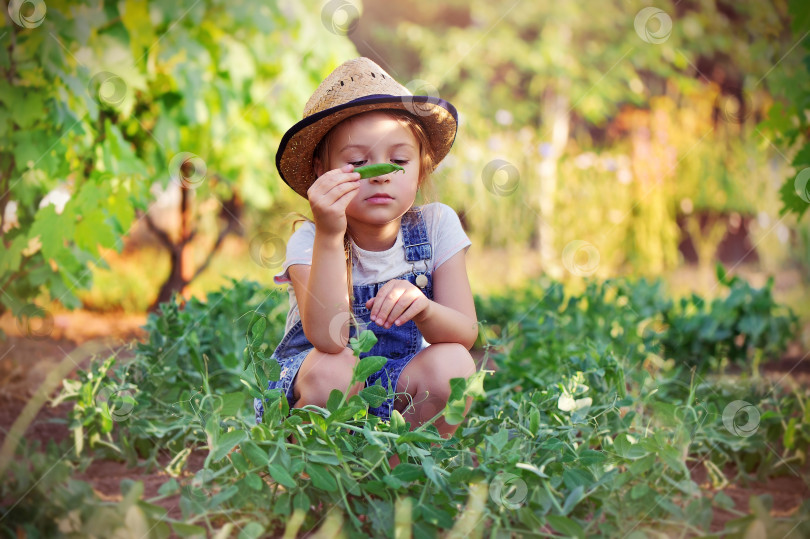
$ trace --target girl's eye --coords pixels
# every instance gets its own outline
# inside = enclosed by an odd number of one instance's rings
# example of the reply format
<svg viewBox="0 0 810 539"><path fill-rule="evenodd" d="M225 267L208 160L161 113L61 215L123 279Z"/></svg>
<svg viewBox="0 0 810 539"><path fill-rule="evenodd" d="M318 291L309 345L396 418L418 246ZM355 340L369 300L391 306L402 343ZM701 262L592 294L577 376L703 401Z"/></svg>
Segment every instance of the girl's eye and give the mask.
<svg viewBox="0 0 810 539"><path fill-rule="evenodd" d="M391 160L395 163L401 165L407 164L408 162L408 160Z"/></svg>
<svg viewBox="0 0 810 539"><path fill-rule="evenodd" d="M349 162L349 164L352 164L354 166L360 166L366 161L356 161L354 162Z"/></svg>

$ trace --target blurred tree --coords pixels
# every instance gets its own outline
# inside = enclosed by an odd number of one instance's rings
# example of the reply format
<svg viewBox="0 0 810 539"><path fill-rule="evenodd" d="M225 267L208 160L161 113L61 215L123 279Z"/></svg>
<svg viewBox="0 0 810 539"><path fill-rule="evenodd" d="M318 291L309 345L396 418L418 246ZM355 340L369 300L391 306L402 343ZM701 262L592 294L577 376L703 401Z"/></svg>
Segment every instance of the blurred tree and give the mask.
<svg viewBox="0 0 810 539"><path fill-rule="evenodd" d="M299 119L305 101L326 74L357 52L342 32L324 30L317 5L273 0L264 2L214 0L166 2L132 0L23 2L15 0L2 7L7 21L0 38L0 228L3 249L0 253L0 313L9 308L16 315L43 292L71 309L80 305L72 290L90 285L90 262L107 267L99 254L99 246L121 250L123 237L138 217L146 220L172 255L172 270L157 300L166 300L203 270L226 234L238 229L241 200L255 208L270 209L281 187L273 166L275 149L282 132ZM192 196L199 201L214 199L221 203L220 231L199 267L191 268L190 247L195 230ZM172 180L182 189L182 225L178 238L156 227L149 216L150 188L157 181L165 189Z"/></svg>
<svg viewBox="0 0 810 539"><path fill-rule="evenodd" d="M716 121L741 124L751 113L750 93L773 66L758 41L763 35L781 32L787 12L783 1L773 5L752 0L730 4L719 0L694 3L675 1L656 3L655 8L642 1L539 2L492 3L481 0L452 0L440 6L445 17L428 22L419 13L437 12L430 2L418 2L425 10L415 8L412 2L393 15L389 10L387 20L401 21L394 34L382 28L374 35L374 46L366 42L371 32L356 40L357 46L387 56L389 50L407 47L419 61L417 86L430 89L456 104L465 117L458 142L519 139L517 168L524 196L509 206L530 205L536 209L536 235L544 268L554 274L559 273L561 246L557 240L556 213L560 189L559 164L571 142L570 135L577 126L598 137L624 104L647 110L652 97L663 96L673 105L689 107L688 95L709 86L718 88L723 98L716 101L713 114ZM642 183L629 221L635 244L631 248L639 258L652 259L654 271L673 264L677 238L674 207L665 186L679 160L666 158L665 163L634 163L634 178ZM636 160L647 151L648 133L664 133L651 115L637 124L630 150ZM506 151L502 145L475 146L470 153ZM728 136L740 137L739 128ZM478 198L489 194L480 189Z"/></svg>
<svg viewBox="0 0 810 539"><path fill-rule="evenodd" d="M799 220L810 206L810 38L810 3L805 0L789 0L790 30L787 36L783 34L769 34L762 37L763 46L769 53L768 58L774 66L781 65L780 69L770 76L769 86L776 98L769 110L767 119L758 126L788 152L794 154L791 163L795 173L786 179L780 191L783 205L781 214L795 214Z"/></svg>

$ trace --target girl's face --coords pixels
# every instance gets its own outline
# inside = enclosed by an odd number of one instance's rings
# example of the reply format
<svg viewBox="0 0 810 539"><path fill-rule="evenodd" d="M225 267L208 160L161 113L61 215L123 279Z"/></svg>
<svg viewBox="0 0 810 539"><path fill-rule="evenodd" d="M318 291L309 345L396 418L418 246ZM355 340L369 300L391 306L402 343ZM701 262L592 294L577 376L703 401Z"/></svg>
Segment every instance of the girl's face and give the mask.
<svg viewBox="0 0 810 539"><path fill-rule="evenodd" d="M335 169L350 163L357 167L371 164L390 163L402 166L406 170L361 180L357 194L347 207L346 214L349 225L353 221L366 224L383 225L400 218L413 205L419 184L420 156L418 142L409 129L383 113L374 111L356 116L337 127L329 151L330 168Z"/></svg>

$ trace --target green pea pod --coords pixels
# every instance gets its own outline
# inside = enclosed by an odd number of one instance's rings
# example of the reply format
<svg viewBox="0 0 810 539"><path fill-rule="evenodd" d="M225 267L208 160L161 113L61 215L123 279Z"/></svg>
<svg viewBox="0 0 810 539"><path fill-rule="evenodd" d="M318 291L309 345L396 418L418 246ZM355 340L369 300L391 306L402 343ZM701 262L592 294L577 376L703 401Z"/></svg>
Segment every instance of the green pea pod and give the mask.
<svg viewBox="0 0 810 539"><path fill-rule="evenodd" d="M352 171L360 173L361 178L370 178L393 172L397 170L404 171L404 168L398 165L384 163L378 164L368 165L356 168Z"/></svg>

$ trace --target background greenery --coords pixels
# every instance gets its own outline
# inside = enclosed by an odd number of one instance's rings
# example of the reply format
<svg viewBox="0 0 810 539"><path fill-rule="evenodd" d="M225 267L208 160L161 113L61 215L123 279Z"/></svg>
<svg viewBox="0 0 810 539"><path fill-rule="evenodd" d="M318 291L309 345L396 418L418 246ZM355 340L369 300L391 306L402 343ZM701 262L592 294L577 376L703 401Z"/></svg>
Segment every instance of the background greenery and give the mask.
<svg viewBox="0 0 810 539"><path fill-rule="evenodd" d="M658 2L659 15L643 20L644 2L614 1L571 5L559 3L414 2L402 7L370 2L51 2L40 20L32 4L17 6L21 25L8 16L1 40L0 159L4 248L0 259L1 307L19 313L30 301L74 308L144 310L177 263L145 225L158 219L184 264L187 277L186 296L223 284L221 273L265 280L280 265L279 244L287 240L292 211L309 212L305 201L284 187L274 168L274 153L282 133L300 117L304 103L319 82L341 62L361 54L371 57L414 92L442 96L458 106L462 119L454 149L433 177L435 189L426 196L457 208L476 247L469 254L474 287L483 294L543 273L575 284L583 275L663 275L678 287L682 267L698 267L703 293L712 294L711 271L723 241L738 247L722 261L733 270L765 274L794 271L801 281L783 294L789 299L807 291L810 253L807 223L798 221L807 204L792 186L806 163L807 49L808 10L803 2ZM501 279L492 279L483 268L494 251L510 261ZM178 190L187 204L188 228L178 216ZM131 271L135 263L156 267L151 275Z"/></svg>
<svg viewBox="0 0 810 539"><path fill-rule="evenodd" d="M360 536L382 529L425 537L489 532L613 536L708 533L715 511L735 511L724 532L741 538L764 530L778 537L807 535L807 504L788 517L774 518L767 497L736 509L722 487L792 472L807 462L808 389L764 382L759 363L784 356L791 340L803 354L810 342L787 305L809 320L810 239L802 174L810 165L808 142L810 8L805 1L622 1L490 3L483 0L393 3L193 0L4 3L5 25L0 33L0 289L0 315L36 316L71 308L144 313L175 273L186 301L174 299L150 314L134 359L97 358L64 383L57 401L70 403L71 440L42 447L9 433L0 454L2 529L10 535L100 534L261 536L314 530ZM268 350L280 337L287 305L283 289L271 287L294 212L308 213L306 202L283 186L274 168L274 151L320 81L339 64L358 55L369 56L414 92L441 96L457 106L462 116L456 143L425 196L456 208L474 244L468 263L482 327L478 344L499 368L494 375L456 384L446 413L456 418L465 394L477 399L459 435L443 442L431 426L413 431L399 419L382 425L363 411L383 397L374 389L348 401L335 394L326 407L289 412L277 394L262 390L274 373ZM98 459L117 459L147 467L161 465L169 476L156 497L145 498L141 482L126 479L117 501L103 500L73 475ZM743 437L725 422L729 403L742 400L760 413L755 434ZM257 394L270 399L266 425L254 425L249 403ZM159 503L177 497L183 519L167 518ZM705 467L713 489L701 488L690 474ZM206 461L188 478L189 458L200 451ZM311 506L337 508L322 522ZM404 462L392 472L385 463L395 452Z"/></svg>

